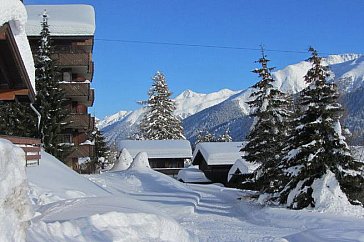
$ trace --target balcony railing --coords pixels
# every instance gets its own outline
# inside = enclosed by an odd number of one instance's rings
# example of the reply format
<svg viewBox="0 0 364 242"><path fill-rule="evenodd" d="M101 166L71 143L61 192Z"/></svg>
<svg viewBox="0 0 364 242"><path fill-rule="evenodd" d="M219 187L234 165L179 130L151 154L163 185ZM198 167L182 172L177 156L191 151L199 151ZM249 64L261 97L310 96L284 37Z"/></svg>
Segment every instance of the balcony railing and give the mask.
<svg viewBox="0 0 364 242"><path fill-rule="evenodd" d="M61 83L61 87L64 91L66 95L66 98L70 98L75 101L78 101L83 103L87 106L92 106L94 101L94 89L90 89L90 83L86 83L68 82L70 83L63 82L65 83Z"/></svg>
<svg viewBox="0 0 364 242"><path fill-rule="evenodd" d="M38 164L39 166L39 161L41 158L40 152L41 150L41 143L40 139L24 137L12 136L0 135L0 138L6 139L23 149L25 153L25 157L26 161L25 166L27 166L33 164Z"/></svg>
<svg viewBox="0 0 364 242"><path fill-rule="evenodd" d="M56 53L51 56L57 61L57 63L58 65L63 66L87 66L87 67L92 64L91 58L91 54L89 53Z"/></svg>
<svg viewBox="0 0 364 242"><path fill-rule="evenodd" d="M95 154L94 145L85 144L87 145L82 145L76 146L74 147L72 153L68 156L71 157L89 157L91 158L95 156Z"/></svg>
<svg viewBox="0 0 364 242"><path fill-rule="evenodd" d="M67 128L89 131L93 130L94 126L94 118L89 114L83 114L75 113L71 113L66 120L67 124L68 122Z"/></svg>

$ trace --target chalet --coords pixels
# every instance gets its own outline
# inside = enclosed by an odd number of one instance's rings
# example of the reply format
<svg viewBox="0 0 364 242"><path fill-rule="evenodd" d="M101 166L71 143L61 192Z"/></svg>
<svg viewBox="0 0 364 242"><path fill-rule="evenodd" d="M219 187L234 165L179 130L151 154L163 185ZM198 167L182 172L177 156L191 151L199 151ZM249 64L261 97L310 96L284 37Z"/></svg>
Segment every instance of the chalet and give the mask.
<svg viewBox="0 0 364 242"><path fill-rule="evenodd" d="M150 166L155 170L163 173L169 175L177 175L179 170L183 168L186 160L192 158L192 152L190 142L186 140L121 140L118 145L119 150L126 148L129 152L133 159L140 152L145 152L148 154L148 158Z"/></svg>
<svg viewBox="0 0 364 242"><path fill-rule="evenodd" d="M225 184L227 183L227 179L228 173L231 167L232 167L236 160L241 158L242 154L240 151L242 147L242 142L202 142L197 144L193 154L193 165L199 165L199 169L203 171L208 179L209 179L213 182L217 182Z"/></svg>
<svg viewBox="0 0 364 242"><path fill-rule="evenodd" d="M32 104L35 99L35 74L34 63L30 47L24 30L24 26L27 18L27 14L24 6L19 0L8 0L10 1L3 2L0 11L0 102L20 102ZM22 147L26 155L26 165L34 161L39 162L40 157L39 153L40 149L40 140L38 139L1 135L0 138L7 139L16 144Z"/></svg>
<svg viewBox="0 0 364 242"><path fill-rule="evenodd" d="M92 58L94 40L95 24L95 13L93 7L88 5L26 5L29 19L25 29L34 55L40 38L42 12L43 13L45 9L49 16L48 21L52 41L53 51L52 57L56 60L60 75L61 86L66 95L70 115L67 128L59 138L59 143L68 143L73 145L72 153L67 154L64 162L77 171L81 160L93 159L95 155L94 145L90 140L90 136L95 127L95 118L89 114L88 108L92 106L94 101L94 89L91 88L94 70L94 64Z"/></svg>
<svg viewBox="0 0 364 242"><path fill-rule="evenodd" d="M246 179L251 177L253 173L261 164L259 163L253 163L249 162L242 158L238 159L230 169L228 173L227 183L233 184L240 183Z"/></svg>

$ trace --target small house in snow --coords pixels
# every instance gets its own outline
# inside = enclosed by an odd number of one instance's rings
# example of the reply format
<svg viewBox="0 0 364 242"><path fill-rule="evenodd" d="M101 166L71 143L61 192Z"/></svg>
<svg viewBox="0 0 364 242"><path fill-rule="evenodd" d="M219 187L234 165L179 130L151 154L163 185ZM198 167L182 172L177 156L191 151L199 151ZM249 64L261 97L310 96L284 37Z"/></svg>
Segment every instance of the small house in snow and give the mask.
<svg viewBox="0 0 364 242"><path fill-rule="evenodd" d="M230 169L237 159L239 159L242 157L242 153L240 151L243 145L241 144L244 142L202 142L197 144L195 150L193 154L193 165L199 165L199 169L203 171L208 179L209 179L213 182L217 182L221 183L226 184L227 180L227 176Z"/></svg>
<svg viewBox="0 0 364 242"><path fill-rule="evenodd" d="M241 183L244 179L249 178L252 174L261 164L262 163L255 163L249 162L242 158L237 160L236 161L229 171L228 174L227 182L231 184L237 183Z"/></svg>
<svg viewBox="0 0 364 242"><path fill-rule="evenodd" d="M123 140L118 143L119 150L126 148L134 159L139 152L147 152L149 162L151 167L155 170L163 173L169 175L177 175L179 170L184 167L185 159L192 159L192 151L190 143L188 140Z"/></svg>

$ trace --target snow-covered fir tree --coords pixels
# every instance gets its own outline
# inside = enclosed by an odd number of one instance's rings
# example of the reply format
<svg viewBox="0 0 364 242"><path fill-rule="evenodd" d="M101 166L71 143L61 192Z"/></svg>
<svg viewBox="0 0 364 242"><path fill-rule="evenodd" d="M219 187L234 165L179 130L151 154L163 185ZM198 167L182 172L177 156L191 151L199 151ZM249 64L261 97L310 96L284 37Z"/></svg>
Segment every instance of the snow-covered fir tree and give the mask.
<svg viewBox="0 0 364 242"><path fill-rule="evenodd" d="M146 111L141 121L140 126L141 133L144 139L151 140L185 139L183 132L182 122L174 115L175 108L176 110L175 102L170 98L171 94L167 85L165 77L161 72L157 72L153 78L153 83L151 88L149 91L149 98L146 102Z"/></svg>
<svg viewBox="0 0 364 242"><path fill-rule="evenodd" d="M15 136L32 137L37 137L37 119L36 115L29 105L28 103L23 103L16 101L0 101L0 134L7 135Z"/></svg>
<svg viewBox="0 0 364 242"><path fill-rule="evenodd" d="M232 137L230 136L230 132L228 128L224 133L225 134L220 135L217 139L218 142L232 142Z"/></svg>
<svg viewBox="0 0 364 242"><path fill-rule="evenodd" d="M338 102L339 93L335 84L327 82L328 73L327 67L323 66L316 50L310 48L311 56L309 60L313 65L306 75L304 80L310 85L300 93L299 104L301 108L300 115L295 121L295 127L292 131L291 137L286 148L287 154L276 168L276 182L272 184L276 192L271 194L270 200L277 201L282 204L286 204L289 208L298 209L309 207L315 207L315 203L314 194L320 193L318 186L315 186L315 182L334 175L339 184L341 189L346 195L349 201L354 204L364 204L364 164L354 160L351 154L343 136L339 120L342 114L343 109Z"/></svg>
<svg viewBox="0 0 364 242"><path fill-rule="evenodd" d="M51 56L51 45L48 21L48 16L46 12L44 12L41 24L42 29L41 29L39 45L35 58L36 77L35 81L37 94L36 95L35 107L41 115L40 130L43 144L46 151L62 159L62 153L66 148L57 142L57 137L61 132L62 128L66 125L65 120L68 113L65 107L65 98L63 90L60 88L59 81L56 76L56 68Z"/></svg>
<svg viewBox="0 0 364 242"><path fill-rule="evenodd" d="M246 184L251 188L260 190L262 187L267 185L266 182L270 170L279 162L281 149L287 136L286 133L286 123L290 113L289 108L290 104L288 96L277 89L273 85L274 80L270 72L275 68L269 68L267 64L269 61L262 50L262 56L257 62L261 64L261 68L253 70L253 72L258 74L261 80L253 86L254 90L250 97L252 98L248 103L252 111L251 116L255 118L250 131L247 137L247 142L242 150L244 153L244 158L249 162L262 164L255 176L255 180Z"/></svg>
<svg viewBox="0 0 364 242"><path fill-rule="evenodd" d="M198 136L197 134L195 145L201 142L214 142L216 141L216 137L208 131L206 130L202 131L199 131Z"/></svg>
<svg viewBox="0 0 364 242"><path fill-rule="evenodd" d="M101 131L96 128L93 132L92 134L92 138L94 145L95 152L96 158L96 165L102 169L106 168L104 167L106 162L107 157L109 156L110 150L108 147L104 137Z"/></svg>

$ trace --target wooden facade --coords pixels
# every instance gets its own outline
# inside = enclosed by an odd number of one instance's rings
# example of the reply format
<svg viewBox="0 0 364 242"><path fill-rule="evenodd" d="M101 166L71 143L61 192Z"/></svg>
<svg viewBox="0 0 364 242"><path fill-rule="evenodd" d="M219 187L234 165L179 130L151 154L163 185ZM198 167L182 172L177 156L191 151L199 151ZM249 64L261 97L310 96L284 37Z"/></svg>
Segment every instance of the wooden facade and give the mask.
<svg viewBox="0 0 364 242"><path fill-rule="evenodd" d="M200 151L199 150L193 160L193 165L199 165L199 169L204 172L207 178L213 182L217 183L221 183L225 185L227 184L227 179L228 173L232 166L232 164L226 165L209 165Z"/></svg>
<svg viewBox="0 0 364 242"><path fill-rule="evenodd" d="M32 86L23 61L12 32L10 25L7 23L0 27L0 101L12 101L17 100L23 102L34 102L35 98L35 94L34 90Z"/></svg>
<svg viewBox="0 0 364 242"><path fill-rule="evenodd" d="M85 145L85 141L90 140L90 136L95 128L95 118L88 113L88 108L93 105L95 96L94 91L91 87L91 83L93 76L94 64L92 59L93 41L93 36L51 36L53 51L52 56L60 72L59 78L61 87L65 93L67 101L66 107L69 111L69 116L66 121L67 126L63 133L59 138L60 142L73 144L73 150L67 154L64 162L75 170L79 171L78 159L85 157L95 158L95 152L94 145L89 142ZM28 36L29 41L34 54L35 53L40 36Z"/></svg>
<svg viewBox="0 0 364 242"><path fill-rule="evenodd" d="M0 28L0 101L15 101L20 102L33 103L35 99L35 92L33 87L16 42L9 23L5 23ZM35 163L39 165L41 145L40 139L3 135L1 135L0 138L5 139L22 148L25 153L25 166Z"/></svg>

